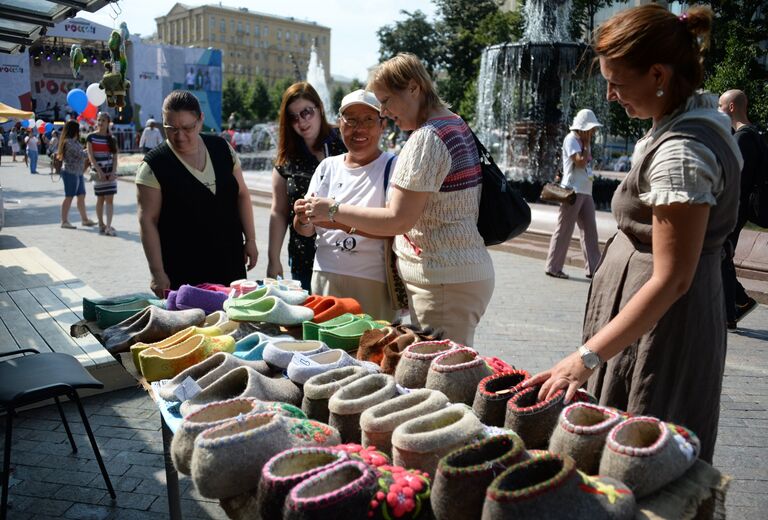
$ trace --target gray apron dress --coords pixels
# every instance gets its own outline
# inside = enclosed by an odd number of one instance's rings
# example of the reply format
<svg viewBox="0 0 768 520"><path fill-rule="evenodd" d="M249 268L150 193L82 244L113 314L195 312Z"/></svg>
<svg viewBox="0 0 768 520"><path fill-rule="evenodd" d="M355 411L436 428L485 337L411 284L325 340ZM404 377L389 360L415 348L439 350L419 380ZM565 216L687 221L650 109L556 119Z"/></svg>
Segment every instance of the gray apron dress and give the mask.
<svg viewBox="0 0 768 520"><path fill-rule="evenodd" d="M726 354L726 322L720 265L723 242L735 225L738 205L740 169L738 159L716 131L705 124L681 122L659 137L631 170L617 189L612 200L612 211L620 230L608 243L590 289L586 307L583 333L585 342L604 327L651 277L653 270L652 241L652 207L640 201L639 180L660 144L669 139L686 138L700 141L715 153L724 175L724 187L711 208L702 250L693 281L687 293L680 297L651 329L616 356L598 368L589 380L588 389L599 398L600 404L615 407L639 415L650 415L688 427L698 435L702 443L701 459L711 463L717 434L721 390Z"/></svg>

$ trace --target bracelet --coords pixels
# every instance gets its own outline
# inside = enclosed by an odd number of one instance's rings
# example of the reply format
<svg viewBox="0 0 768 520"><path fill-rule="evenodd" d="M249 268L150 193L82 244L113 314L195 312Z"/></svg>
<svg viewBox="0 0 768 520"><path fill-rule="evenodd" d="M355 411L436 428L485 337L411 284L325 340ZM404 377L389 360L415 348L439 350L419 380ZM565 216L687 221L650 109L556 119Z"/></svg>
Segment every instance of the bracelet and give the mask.
<svg viewBox="0 0 768 520"><path fill-rule="evenodd" d="M354 227L350 227L350 229L348 233L350 235L354 235L356 231L356 228Z"/></svg>
<svg viewBox="0 0 768 520"><path fill-rule="evenodd" d="M331 222L335 222L334 218L339 209L341 202L337 201L336 201L329 207L328 212L328 217Z"/></svg>

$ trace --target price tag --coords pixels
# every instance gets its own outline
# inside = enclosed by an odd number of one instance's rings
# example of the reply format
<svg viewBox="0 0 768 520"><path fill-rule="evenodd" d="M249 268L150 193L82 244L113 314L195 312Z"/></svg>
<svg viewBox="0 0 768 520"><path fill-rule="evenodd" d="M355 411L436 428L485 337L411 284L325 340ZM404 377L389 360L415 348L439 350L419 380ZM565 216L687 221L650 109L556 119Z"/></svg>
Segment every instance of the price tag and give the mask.
<svg viewBox="0 0 768 520"><path fill-rule="evenodd" d="M291 361L303 366L311 366L319 364L301 353L294 353Z"/></svg>
<svg viewBox="0 0 768 520"><path fill-rule="evenodd" d="M192 398L196 395L202 391L202 389L196 382L192 377L188 377L182 381L182 382L174 391L174 393L179 400L183 402Z"/></svg>

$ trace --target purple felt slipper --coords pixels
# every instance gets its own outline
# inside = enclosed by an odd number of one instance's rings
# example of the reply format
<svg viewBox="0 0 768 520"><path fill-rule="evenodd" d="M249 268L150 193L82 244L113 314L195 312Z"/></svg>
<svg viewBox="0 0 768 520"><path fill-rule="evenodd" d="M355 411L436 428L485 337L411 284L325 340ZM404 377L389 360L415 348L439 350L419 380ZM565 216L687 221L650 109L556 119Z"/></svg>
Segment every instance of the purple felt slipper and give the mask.
<svg viewBox="0 0 768 520"><path fill-rule="evenodd" d="M196 287L189 285L182 285L178 290L175 301L175 306L179 309L187 309L198 308L203 310L207 314L222 310L224 302L227 300L227 294L219 291L213 291Z"/></svg>

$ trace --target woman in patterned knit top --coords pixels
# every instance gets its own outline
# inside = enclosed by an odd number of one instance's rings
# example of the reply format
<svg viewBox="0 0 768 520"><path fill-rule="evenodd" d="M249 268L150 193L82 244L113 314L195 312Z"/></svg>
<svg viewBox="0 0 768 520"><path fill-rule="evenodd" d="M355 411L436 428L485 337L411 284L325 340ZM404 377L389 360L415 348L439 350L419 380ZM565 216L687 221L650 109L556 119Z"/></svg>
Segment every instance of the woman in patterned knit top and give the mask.
<svg viewBox="0 0 768 520"><path fill-rule="evenodd" d="M279 134L276 160L272 175L272 189L273 195L269 226L269 240L267 276L273 278L284 275L280 258L285 232L289 229L288 257L292 279L300 281L304 289L310 290L315 252L314 237L303 237L289 226L295 215L293 208L295 202L306 194L311 179L321 160L327 157L344 154L347 150L337 129L331 127L327 122L322 102L314 88L308 82L299 82L290 86L284 93L279 113Z"/></svg>
<svg viewBox="0 0 768 520"><path fill-rule="evenodd" d="M381 103L381 114L393 120L401 130L413 132L400 153L392 180L392 192L387 208L367 208L335 203L332 199L310 198L304 214L311 219L334 221L379 236L396 236L394 247L398 260L397 267L407 289L412 324L422 327L442 328L446 338L471 346L476 328L486 309L494 290L494 267L477 228L482 181L479 157L470 129L459 116L451 112L438 95L426 70L418 58L411 54L400 54L377 67L368 86Z"/></svg>
<svg viewBox="0 0 768 520"><path fill-rule="evenodd" d="M116 141L109 131L109 127L111 120L110 116L105 112L100 112L97 117L98 130L87 136L87 149L92 168L95 195L97 196L96 209L100 233L109 236L115 236L115 229L111 226L113 215L113 198L117 191L117 172L118 153ZM106 205L106 221L104 217L104 211Z"/></svg>

